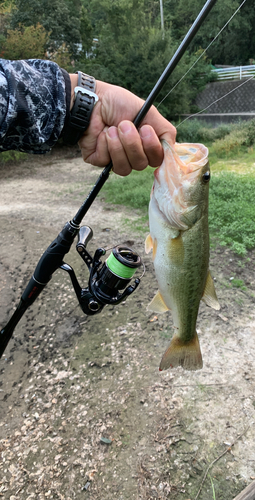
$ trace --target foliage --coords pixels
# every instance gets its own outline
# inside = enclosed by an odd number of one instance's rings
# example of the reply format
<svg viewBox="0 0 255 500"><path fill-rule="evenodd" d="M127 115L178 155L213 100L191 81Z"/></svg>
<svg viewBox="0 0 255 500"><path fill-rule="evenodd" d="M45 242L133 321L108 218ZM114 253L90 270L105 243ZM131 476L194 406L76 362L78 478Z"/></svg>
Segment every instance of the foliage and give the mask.
<svg viewBox="0 0 255 500"><path fill-rule="evenodd" d="M186 121L182 123L173 123L177 128L177 142L198 142L212 143L218 139L222 139L229 134L233 128L233 125L229 124L224 124L217 127L213 127L209 125L205 125L197 119L186 120Z"/></svg>
<svg viewBox="0 0 255 500"><path fill-rule="evenodd" d="M46 46L48 39L48 34L43 27L38 22L37 26L30 26L26 27L21 25L17 29L13 30L7 30L7 37L5 43L4 41L1 48L2 54L7 59L12 59L14 60L21 59L38 58L43 59L45 56Z"/></svg>
<svg viewBox="0 0 255 500"><path fill-rule="evenodd" d="M80 33L82 45L83 55L84 56L86 57L91 51L91 50L93 43L93 29L88 11L87 10L84 6L82 6L80 16Z"/></svg>
<svg viewBox="0 0 255 500"><path fill-rule="evenodd" d="M255 6L253 2L247 2L235 16L217 39L211 46L208 51L208 56L212 61L213 64L221 64L242 65L249 64L249 59L254 58L255 48L255 35L254 31L255 13ZM164 0L164 5L165 19L167 26L172 28L173 35L176 39L181 40L187 32L191 24L191 20L194 20L204 4L204 0L169 0ZM227 22L243 0L222 0L215 4L209 15L203 24L191 45L191 49L196 50L200 47L206 48Z"/></svg>
<svg viewBox="0 0 255 500"><path fill-rule="evenodd" d="M245 122L241 122L237 124L232 126L230 133L225 135L226 136L215 141L213 145L212 152L215 156L221 156L232 154L237 154L243 148L252 146L255 142L255 120Z"/></svg>
<svg viewBox="0 0 255 500"><path fill-rule="evenodd" d="M27 26L36 26L39 21L47 33L50 33L48 44L48 49L50 52L54 52L65 43L69 51L74 56L77 52L77 46L80 42L80 26L78 5L73 5L65 0L16 0L16 9L12 11L11 24L13 29L17 29L20 24Z"/></svg>
<svg viewBox="0 0 255 500"><path fill-rule="evenodd" d="M151 8L152 3L144 0L114 0L110 3L105 0L92 0L85 6L98 41L95 48L91 47L90 56L81 58L77 64L77 68L82 69L86 72L93 74L96 78L105 80L117 85L123 86L129 90L144 98L148 96L158 79L172 57L178 45L172 37L170 30L166 31L163 36L158 19L153 19ZM194 69L163 103L160 108L161 113L169 117L191 110L191 103L199 89L203 88L208 78L205 57L201 59ZM191 55L187 53L166 83L159 99L159 101L167 94L195 60L198 54Z"/></svg>
<svg viewBox="0 0 255 500"><path fill-rule="evenodd" d="M179 124L175 123L177 130L177 142L201 142L211 146L210 149L210 155L212 159L221 158L235 154L242 150L244 151L255 144L255 120L244 121L233 124L224 124L214 127L203 123L196 119L192 119Z"/></svg>
<svg viewBox="0 0 255 500"><path fill-rule="evenodd" d="M58 47L58 48L49 54L51 55L47 54L51 60L55 62L62 68L64 68L71 73L73 72L72 62L72 58L70 53L65 43Z"/></svg>

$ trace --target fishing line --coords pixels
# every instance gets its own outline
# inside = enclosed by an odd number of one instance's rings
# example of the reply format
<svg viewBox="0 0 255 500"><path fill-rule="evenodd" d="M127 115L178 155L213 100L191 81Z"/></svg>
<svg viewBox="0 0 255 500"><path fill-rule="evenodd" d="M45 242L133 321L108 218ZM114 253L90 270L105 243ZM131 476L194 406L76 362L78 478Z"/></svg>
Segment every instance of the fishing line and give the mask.
<svg viewBox="0 0 255 500"><path fill-rule="evenodd" d="M181 82L189 73L198 62L219 36L231 21L241 8L247 0L243 0L243 1L232 15L230 18L206 48L201 54L198 58L191 66L187 71L173 87L160 102L157 106L157 109L170 94Z"/></svg>
<svg viewBox="0 0 255 500"><path fill-rule="evenodd" d="M197 115L202 113L208 109L214 104L218 102L244 85L254 78L254 75L247 80L224 95L214 101L205 108L201 110L194 114L190 115L187 117L176 126L176 128L177 128L187 120Z"/></svg>

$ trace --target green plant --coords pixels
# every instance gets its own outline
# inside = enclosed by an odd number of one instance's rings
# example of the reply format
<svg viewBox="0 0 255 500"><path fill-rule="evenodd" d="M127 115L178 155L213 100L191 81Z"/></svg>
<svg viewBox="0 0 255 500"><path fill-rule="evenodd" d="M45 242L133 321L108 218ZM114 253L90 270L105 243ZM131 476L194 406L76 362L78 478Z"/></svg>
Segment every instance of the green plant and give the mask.
<svg viewBox="0 0 255 500"><path fill-rule="evenodd" d="M13 30L7 30L7 36L6 40L3 44L2 49L4 53L4 57L7 59L22 59L37 58L44 59L45 55L46 47L49 35L46 31L43 26L38 23L36 26L25 26L19 25L19 27Z"/></svg>
<svg viewBox="0 0 255 500"><path fill-rule="evenodd" d="M211 476L209 472L208 474L211 482L213 496L213 500L216 500L215 490L214 488L214 484Z"/></svg>
<svg viewBox="0 0 255 500"><path fill-rule="evenodd" d="M244 292L247 289L245 285L244 284L243 280L239 279L233 279L231 282L232 286L237 288L241 288Z"/></svg>
<svg viewBox="0 0 255 500"><path fill-rule="evenodd" d="M191 119L179 124L178 123L174 123L177 128L177 142L201 142L206 144L211 143L217 140L222 139L229 134L233 128L233 125L221 125L215 128L209 125L206 125L197 119Z"/></svg>
<svg viewBox="0 0 255 500"><path fill-rule="evenodd" d="M254 230L255 210L255 206L253 201L255 189L255 177L248 175L241 176L230 172L224 172L219 175L213 176L211 181L210 190L209 223L212 235L217 237L218 242L222 245L227 245L231 247L234 252L242 256L246 254L247 250L255 247L255 234Z"/></svg>
<svg viewBox="0 0 255 500"><path fill-rule="evenodd" d="M141 209L147 212L150 197L150 193L153 182L153 169L149 167L142 172L134 171L131 173L133 174L126 177L122 177L111 174L109 181L105 185L102 192L106 197L106 201L116 204L119 204Z"/></svg>
<svg viewBox="0 0 255 500"><path fill-rule="evenodd" d="M0 165L7 164L5 163L12 162L16 162L21 161L27 158L27 154L22 152L10 150L11 151L7 151L1 152L0 157Z"/></svg>

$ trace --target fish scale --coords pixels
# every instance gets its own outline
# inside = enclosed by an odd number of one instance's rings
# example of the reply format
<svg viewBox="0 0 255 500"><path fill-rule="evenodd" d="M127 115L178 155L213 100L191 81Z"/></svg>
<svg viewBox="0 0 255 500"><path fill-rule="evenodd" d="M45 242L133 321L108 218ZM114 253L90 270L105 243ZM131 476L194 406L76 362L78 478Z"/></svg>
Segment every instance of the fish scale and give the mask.
<svg viewBox="0 0 255 500"><path fill-rule="evenodd" d="M209 241L208 218L209 177L208 150L203 145L195 144L177 144L174 148L163 140L164 159L162 164L155 173L149 209L150 234L147 238L145 248L147 253L152 247L155 272L159 287L159 291L147 308L159 314L171 309L174 327L174 336L160 363L160 370L180 366L188 370L194 370L202 368L202 357L196 330L196 324L200 300L203 299L207 304L216 309L220 307L217 299L209 269Z"/></svg>

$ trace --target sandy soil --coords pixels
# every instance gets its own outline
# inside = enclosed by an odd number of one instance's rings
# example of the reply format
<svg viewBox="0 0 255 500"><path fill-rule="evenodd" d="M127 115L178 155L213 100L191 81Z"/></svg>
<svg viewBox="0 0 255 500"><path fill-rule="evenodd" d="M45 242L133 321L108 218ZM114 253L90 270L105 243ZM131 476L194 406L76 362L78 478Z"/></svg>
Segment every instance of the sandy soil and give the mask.
<svg viewBox="0 0 255 500"><path fill-rule="evenodd" d="M179 369L159 373L159 362L172 334L172 322L170 313L158 317L146 311L146 306L155 293L157 287L150 258L144 254L144 238L135 229L139 213L118 207L106 205L102 200L95 200L83 223L92 226L95 236L88 246L92 254L99 245L108 248L127 241L145 261L146 273L137 291L123 305L106 307L98 316L85 317L80 309L68 276L62 271L57 271L48 285L19 323L0 363L0 496L7 500L81 499L98 500L165 499L190 500L233 499L255 476L255 429L254 425L255 399L254 359L255 355L254 267L255 253L251 253L244 259L235 256L228 250L219 247L211 251L211 268L222 310L214 311L201 304L198 320L198 329L204 362L203 370L192 373ZM4 326L10 317L41 255L66 222L73 217L98 176L99 170L84 165L76 150L60 150L43 158L33 157L20 165L1 168L0 223L1 230L0 273L0 326ZM82 286L86 286L88 274L74 246L65 259L76 271ZM245 287L233 288L232 277L243 280ZM127 218L132 220L132 229L124 223Z"/></svg>

